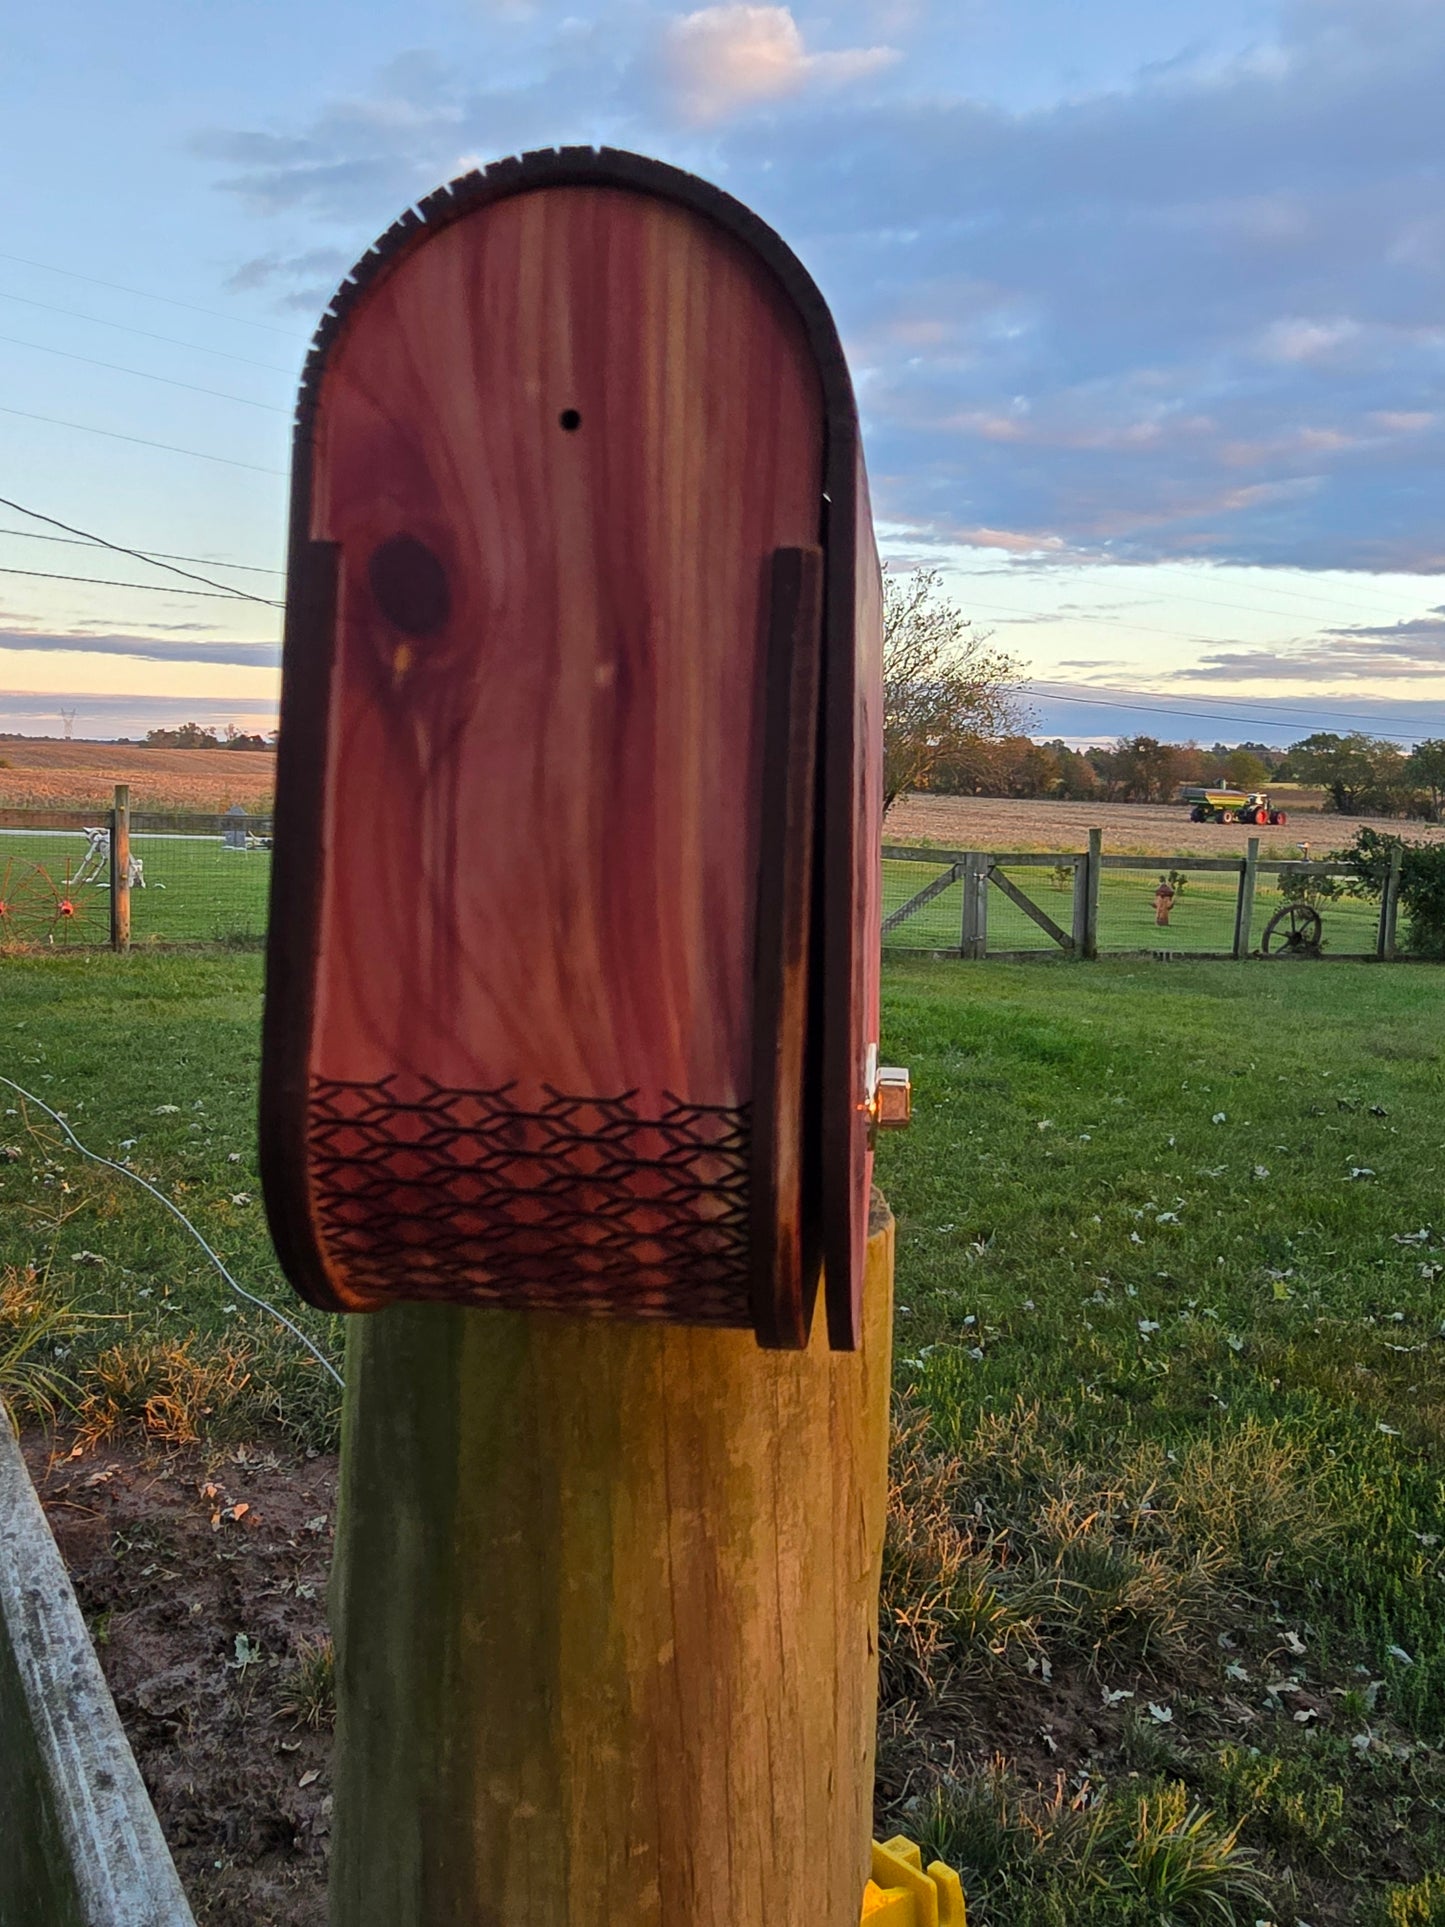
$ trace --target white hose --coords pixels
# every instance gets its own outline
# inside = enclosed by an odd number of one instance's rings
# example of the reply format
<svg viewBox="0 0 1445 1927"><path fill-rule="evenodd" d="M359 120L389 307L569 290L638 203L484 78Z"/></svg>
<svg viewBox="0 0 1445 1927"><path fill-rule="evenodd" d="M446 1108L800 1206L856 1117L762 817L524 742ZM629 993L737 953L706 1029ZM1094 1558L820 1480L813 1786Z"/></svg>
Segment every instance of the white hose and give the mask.
<svg viewBox="0 0 1445 1927"><path fill-rule="evenodd" d="M297 1338L344 1391L344 1379L310 1338L278 1308L240 1285L233 1277L219 1256L182 1210L156 1186L125 1165L89 1150L79 1139L65 1118L46 1103L7 1077L0 1075L0 1084L7 1087L51 1117L60 1127L76 1150L86 1159L116 1172L138 1185L161 1203L196 1240L226 1284L237 1296L267 1313Z"/></svg>

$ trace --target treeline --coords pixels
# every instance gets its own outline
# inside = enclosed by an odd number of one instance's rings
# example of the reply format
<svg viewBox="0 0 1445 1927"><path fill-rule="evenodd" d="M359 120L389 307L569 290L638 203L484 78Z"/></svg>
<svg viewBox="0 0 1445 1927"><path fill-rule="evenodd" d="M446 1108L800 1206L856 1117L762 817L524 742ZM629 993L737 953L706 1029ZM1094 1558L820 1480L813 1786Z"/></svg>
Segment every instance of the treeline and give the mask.
<svg viewBox="0 0 1445 1927"><path fill-rule="evenodd" d="M1343 815L1413 816L1438 821L1445 806L1445 739L1426 740L1407 753L1395 744L1357 732L1341 735L1319 731L1286 748L1257 743L1173 744L1143 734L1078 751L1057 739L1040 743L1024 735L964 738L932 767L927 787L936 792L970 795L1146 803L1172 802L1183 784L1225 787L1251 792L1287 782L1323 788L1327 807Z"/></svg>
<svg viewBox="0 0 1445 1927"><path fill-rule="evenodd" d="M269 737L258 733L246 733L228 725L221 735L193 721L173 728L158 728L150 730L144 738L145 746L169 749L214 749L263 750L274 747L276 737L273 731Z"/></svg>

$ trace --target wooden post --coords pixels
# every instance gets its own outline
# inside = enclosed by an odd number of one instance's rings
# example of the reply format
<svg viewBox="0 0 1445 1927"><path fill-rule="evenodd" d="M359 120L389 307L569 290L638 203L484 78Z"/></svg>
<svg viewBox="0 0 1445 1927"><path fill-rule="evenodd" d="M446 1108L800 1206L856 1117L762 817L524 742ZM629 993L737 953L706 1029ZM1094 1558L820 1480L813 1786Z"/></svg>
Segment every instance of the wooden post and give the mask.
<svg viewBox="0 0 1445 1927"><path fill-rule="evenodd" d="M1248 838L1246 855L1241 867L1233 944L1233 955L1236 960L1246 959L1250 953L1250 942L1260 844L1258 836Z"/></svg>
<svg viewBox="0 0 1445 1927"><path fill-rule="evenodd" d="M1098 914L1101 877L1102 829L1095 828L1088 831L1087 873L1083 955L1089 959L1096 959L1098 954Z"/></svg>
<svg viewBox="0 0 1445 1927"><path fill-rule="evenodd" d="M1398 843L1392 848L1388 872L1382 889L1380 913L1377 936L1377 958L1382 961L1394 961L1397 955L1396 934L1399 891L1403 851Z"/></svg>
<svg viewBox="0 0 1445 1927"><path fill-rule="evenodd" d="M963 870L963 892L960 955L966 959L982 958L986 954L987 902L989 857L984 853L972 852L965 855Z"/></svg>
<svg viewBox="0 0 1445 1927"><path fill-rule="evenodd" d="M827 1351L821 1317L806 1353L762 1352L750 1333L412 1304L351 1321L331 1617L337 1645L338 1724L331 1918L334 1927L617 1927L856 1927L869 1863L876 1685L876 1614L885 1510L893 1251L892 1218L876 1206L868 1244L863 1345L854 1355Z"/></svg>
<svg viewBox="0 0 1445 1927"><path fill-rule="evenodd" d="M129 785L115 785L109 843L110 919L111 946L122 953L130 948L130 915L131 911L129 873L130 849Z"/></svg>
<svg viewBox="0 0 1445 1927"><path fill-rule="evenodd" d="M1081 853L1075 857L1074 865L1071 930L1074 957L1086 956L1090 866L1087 854Z"/></svg>

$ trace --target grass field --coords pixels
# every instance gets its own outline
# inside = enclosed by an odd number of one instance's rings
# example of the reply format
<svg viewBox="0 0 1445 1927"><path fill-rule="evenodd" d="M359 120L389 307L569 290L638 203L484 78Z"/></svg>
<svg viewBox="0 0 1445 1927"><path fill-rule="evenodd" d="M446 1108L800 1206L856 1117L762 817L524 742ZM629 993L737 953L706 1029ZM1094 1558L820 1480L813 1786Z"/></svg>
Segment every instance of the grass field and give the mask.
<svg viewBox="0 0 1445 1927"><path fill-rule="evenodd" d="M145 888L131 891L132 939L136 944L210 942L259 943L265 933L270 864L268 850L228 850L218 834L205 837L167 833L134 833L131 848L144 865ZM7 907L0 919L0 940L72 947L108 942L109 893L103 882L71 886L86 855L87 840L81 831L21 831L0 829L0 899ZM61 912L66 901L73 906L73 915Z"/></svg>
<svg viewBox="0 0 1445 1927"><path fill-rule="evenodd" d="M962 1868L976 1927L1163 1927L1166 1922L1423 1924L1445 1905L1445 1405L1440 1167L1445 1144L1445 1009L1435 971L1184 963L1167 970L1119 962L1042 971L906 960L886 972L885 1054L914 1073L915 1126L884 1146L879 1176L899 1218L898 1426L885 1587L879 1825L921 1836ZM0 1100L0 1371L39 1400L52 1373L90 1436L131 1425L163 1437L250 1436L272 1424L316 1446L335 1440L335 1387L264 1315L233 1304L199 1252L150 1198L67 1150L43 1118ZM260 1288L338 1357L340 1324L298 1307L275 1270L259 1201L253 1140L259 957L143 954L15 958L0 963L0 1070L57 1105L94 1149L128 1159L187 1209L249 1287Z"/></svg>

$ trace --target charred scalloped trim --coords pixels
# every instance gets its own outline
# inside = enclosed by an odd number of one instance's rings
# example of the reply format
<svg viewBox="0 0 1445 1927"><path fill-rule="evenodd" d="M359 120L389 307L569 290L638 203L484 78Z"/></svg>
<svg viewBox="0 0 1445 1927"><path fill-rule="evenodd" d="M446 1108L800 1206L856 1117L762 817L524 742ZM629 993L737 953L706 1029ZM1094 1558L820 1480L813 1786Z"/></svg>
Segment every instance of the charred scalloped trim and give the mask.
<svg viewBox="0 0 1445 1927"><path fill-rule="evenodd" d="M658 193L720 223L772 267L798 311L817 349L845 379L825 383L830 427L854 428L856 409L833 317L808 271L778 234L746 205L710 183L677 167L620 149L574 146L531 151L502 159L442 184L406 211L371 246L342 281L320 321L303 366L294 419L298 438L308 433L327 356L356 302L415 245L480 205L544 186L579 185L633 187Z"/></svg>

